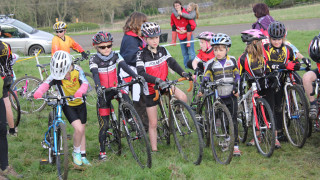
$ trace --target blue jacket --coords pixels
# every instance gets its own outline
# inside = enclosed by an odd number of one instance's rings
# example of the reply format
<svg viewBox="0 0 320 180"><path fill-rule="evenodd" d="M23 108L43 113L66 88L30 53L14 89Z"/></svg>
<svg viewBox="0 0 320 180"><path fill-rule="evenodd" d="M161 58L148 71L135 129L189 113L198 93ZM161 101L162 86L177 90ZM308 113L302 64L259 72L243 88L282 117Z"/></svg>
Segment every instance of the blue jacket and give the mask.
<svg viewBox="0 0 320 180"><path fill-rule="evenodd" d="M127 32L126 32L122 40L120 50L120 54L124 59L127 64L131 66L136 66L137 56L137 52L145 47L145 45L140 37L131 31Z"/></svg>

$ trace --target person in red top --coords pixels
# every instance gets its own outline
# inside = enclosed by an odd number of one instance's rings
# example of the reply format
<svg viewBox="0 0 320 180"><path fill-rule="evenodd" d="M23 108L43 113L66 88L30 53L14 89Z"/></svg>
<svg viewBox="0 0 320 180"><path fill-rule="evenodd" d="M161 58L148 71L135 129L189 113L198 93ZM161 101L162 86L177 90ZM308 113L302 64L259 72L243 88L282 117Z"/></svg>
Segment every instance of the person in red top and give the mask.
<svg viewBox="0 0 320 180"><path fill-rule="evenodd" d="M85 52L82 47L69 36L65 35L67 28L67 26L65 22L59 21L54 24L53 28L55 31L57 35L53 37L52 42L52 47L51 51L52 57L54 53L59 50L62 50L66 52L70 53L70 48L80 53L84 59L88 59L88 55L90 54L85 53Z"/></svg>
<svg viewBox="0 0 320 180"><path fill-rule="evenodd" d="M200 33L197 37L200 41L200 49L198 54L195 58L194 60L188 62L187 64L188 68L195 70L198 69L199 71L199 72L203 73L205 69L210 62L214 60L215 56L212 46L210 45L210 41L213 37L214 33L207 31Z"/></svg>
<svg viewBox="0 0 320 180"><path fill-rule="evenodd" d="M172 28L176 28L176 31L181 44L180 46L184 60L184 65L186 69L187 67L187 63L189 60L193 60L195 57L194 43L192 43L188 42L193 40L193 38L192 31L195 29L196 25L195 21L193 19L189 20L185 18L182 17L181 16L179 20L172 12L171 17L171 23L170 23ZM181 4L183 4L178 0L176 0L173 4L173 5L175 9L180 11L184 13L188 12L183 8ZM187 29L188 25L191 27Z"/></svg>

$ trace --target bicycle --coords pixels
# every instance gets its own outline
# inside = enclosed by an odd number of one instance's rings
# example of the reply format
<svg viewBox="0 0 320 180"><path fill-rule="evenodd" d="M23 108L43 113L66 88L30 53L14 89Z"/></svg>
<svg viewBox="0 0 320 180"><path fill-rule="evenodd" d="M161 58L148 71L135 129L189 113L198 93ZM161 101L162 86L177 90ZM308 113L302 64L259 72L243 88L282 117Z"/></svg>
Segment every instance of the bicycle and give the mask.
<svg viewBox="0 0 320 180"><path fill-rule="evenodd" d="M20 104L17 96L14 91L10 88L9 90L9 97L13 97L11 99L9 98L10 101L10 103L15 105L15 111L12 111L13 115L14 122L14 126L15 128L18 127L19 123L20 123L21 117Z"/></svg>
<svg viewBox="0 0 320 180"><path fill-rule="evenodd" d="M308 134L308 132L312 125L309 124L308 109L308 101L306 96L302 87L296 83L292 72L284 69L279 69L278 72L283 72L283 76L285 81L283 87L285 99L284 97L282 105L283 124L286 136L289 141L293 146L301 148L303 147L306 141Z"/></svg>
<svg viewBox="0 0 320 180"><path fill-rule="evenodd" d="M37 66L39 71L40 77L41 79L38 78L33 76L28 76L26 73L24 77L17 79L11 88L15 91L17 92L17 96L19 100L21 109L21 113L26 114L31 113L38 112L42 111L45 107L47 102L43 101L35 101L33 97L34 96L32 96L39 86L43 81L43 80L49 76L47 68L50 64L40 64L38 58L37 54L36 57L36 63L37 61L36 68ZM96 100L94 89L94 82L91 74L86 72L84 73L87 78L89 82L88 92L87 90L88 97L86 102L89 106L93 106L95 104ZM53 87L51 87L47 94L56 95L57 95L57 90ZM16 109L16 105L12 99L14 97L10 96L9 97L10 99L14 109ZM78 58L75 61L76 64L79 64L84 59Z"/></svg>
<svg viewBox="0 0 320 180"><path fill-rule="evenodd" d="M257 149L263 156L267 157L271 157L274 151L275 147L275 142L276 138L275 133L275 123L273 113L270 106L266 100L261 96L258 93L261 89L260 85L258 81L261 79L267 78L269 77L250 77L250 75L245 74L242 79L241 92L240 98L238 101L238 113L237 117L239 133L239 140L244 143L246 141L248 133L248 127L252 126L253 135L255 144ZM247 87L247 81L251 82L251 87L247 89L247 93L243 93ZM248 80L246 79L248 76Z"/></svg>
<svg viewBox="0 0 320 180"><path fill-rule="evenodd" d="M68 178L68 166L69 162L68 157L69 157L68 146L67 140L66 125L62 117L62 105L63 105L62 101L63 99L67 100L69 98L70 100L79 99L72 96L62 96L59 95L55 96L47 96L43 98L39 98L38 100L44 100L48 105L52 107L52 111L50 111L48 121L48 129L45 134L44 140L43 141L48 148L48 162L51 164L56 164L58 178L65 180Z"/></svg>
<svg viewBox="0 0 320 180"><path fill-rule="evenodd" d="M163 88L163 91L167 91L165 93L159 92L159 86L157 83L154 87L156 95L153 101L159 101L158 106L158 122L157 128L158 136L158 140L166 140L167 144L170 144L170 134L172 134L177 148L183 158L187 161L191 161L198 166L201 163L203 154L203 142L200 130L193 111L188 104L184 102L175 98L173 89L180 81L187 80L186 78L180 78L180 79L171 81L167 81L167 86ZM192 87L192 81L189 80L190 87L189 87L188 91L191 91Z"/></svg>
<svg viewBox="0 0 320 180"><path fill-rule="evenodd" d="M202 98L202 100L198 109L201 114L201 119L199 122L205 127L207 127L207 137L210 141L212 151L214 159L221 164L229 164L232 160L235 141L234 134L234 126L231 113L230 112L226 105L222 102L220 97L218 96L218 92L217 88L222 85L232 85L234 84L222 81L209 82L205 81L204 84L204 88Z"/></svg>
<svg viewBox="0 0 320 180"><path fill-rule="evenodd" d="M313 120L310 120L309 125L310 129L309 130L309 135L310 133L309 137L310 137L312 132L320 132L320 112L318 107L318 112L316 119L312 121ZM319 91L320 79L318 79L312 83L313 87L313 92L309 95L314 96L314 95L316 96L316 100L319 108L320 106L320 95ZM313 126L313 130L312 128Z"/></svg>
<svg viewBox="0 0 320 180"><path fill-rule="evenodd" d="M120 84L116 87L104 88L104 95L112 91L116 91L116 98L119 102L118 109L118 119L113 112L110 117L110 122L111 128L106 132L107 134L106 146L111 150L119 155L121 154L121 147L122 149L121 140L122 133L126 138L131 152L134 158L138 163L141 168L147 167L151 168L152 164L151 154L151 150L147 136L144 127L140 118L138 114L131 103L124 100L121 90L125 87L130 86L136 83L141 83L141 80L137 79L125 84ZM99 114L98 105L97 106L97 112L98 118L101 118Z"/></svg>

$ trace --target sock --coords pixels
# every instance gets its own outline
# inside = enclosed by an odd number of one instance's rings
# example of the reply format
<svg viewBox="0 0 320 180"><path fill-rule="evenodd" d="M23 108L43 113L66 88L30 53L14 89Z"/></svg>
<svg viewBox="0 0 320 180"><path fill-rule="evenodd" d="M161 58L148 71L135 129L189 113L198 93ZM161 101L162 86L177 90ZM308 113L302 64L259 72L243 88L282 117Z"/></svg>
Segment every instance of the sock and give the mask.
<svg viewBox="0 0 320 180"><path fill-rule="evenodd" d="M82 146L76 147L74 145L74 152L76 153L80 153L80 147Z"/></svg>
<svg viewBox="0 0 320 180"><path fill-rule="evenodd" d="M235 145L234 148L239 148L239 146L237 145Z"/></svg>
<svg viewBox="0 0 320 180"><path fill-rule="evenodd" d="M10 134L14 134L15 132L15 128L10 128L9 131Z"/></svg>
<svg viewBox="0 0 320 180"><path fill-rule="evenodd" d="M86 157L86 151L81 151L81 157Z"/></svg>
<svg viewBox="0 0 320 180"><path fill-rule="evenodd" d="M310 101L310 105L316 105L317 101L315 100L311 102Z"/></svg>

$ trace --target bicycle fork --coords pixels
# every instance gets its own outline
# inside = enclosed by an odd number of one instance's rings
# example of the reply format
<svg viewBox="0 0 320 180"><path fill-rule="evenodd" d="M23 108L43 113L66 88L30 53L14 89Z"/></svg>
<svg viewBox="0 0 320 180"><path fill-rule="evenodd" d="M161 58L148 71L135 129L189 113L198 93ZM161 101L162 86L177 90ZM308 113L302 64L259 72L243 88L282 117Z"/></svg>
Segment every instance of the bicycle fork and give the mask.
<svg viewBox="0 0 320 180"><path fill-rule="evenodd" d="M294 108L293 110L296 112L299 112L299 110L296 97L295 92L296 91L292 91L292 93L290 94L288 94L287 88L289 85L292 86L292 84L286 84L284 88L285 96L287 104L286 108L287 108L288 113L288 117L291 119L298 119L300 117L299 113L298 113L294 115L293 116L290 108L291 104L290 103L289 98L293 98ZM291 97L288 96L290 95Z"/></svg>

